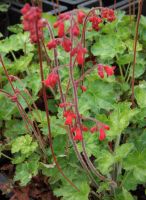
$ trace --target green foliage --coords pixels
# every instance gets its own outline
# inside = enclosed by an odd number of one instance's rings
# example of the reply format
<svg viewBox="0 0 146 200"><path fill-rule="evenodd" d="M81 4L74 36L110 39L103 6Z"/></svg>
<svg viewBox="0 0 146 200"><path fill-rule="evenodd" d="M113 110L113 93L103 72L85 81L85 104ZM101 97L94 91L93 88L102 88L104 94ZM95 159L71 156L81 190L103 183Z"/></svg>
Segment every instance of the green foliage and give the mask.
<svg viewBox="0 0 146 200"><path fill-rule="evenodd" d="M0 12L7 12L10 5L6 3L0 3Z"/></svg>
<svg viewBox="0 0 146 200"><path fill-rule="evenodd" d="M121 161L122 159L127 157L130 152L134 147L134 144L132 143L125 143L127 144L123 144L116 149L115 152L115 157L116 161Z"/></svg>
<svg viewBox="0 0 146 200"><path fill-rule="evenodd" d="M140 108L145 108L146 106L146 82L145 81L141 82L138 86L135 86L135 97Z"/></svg>
<svg viewBox="0 0 146 200"><path fill-rule="evenodd" d="M133 110L130 108L131 104L132 103L126 102L121 102L123 103L119 103L115 105L115 109L114 110L111 114L109 118L110 124L111 129L109 130L108 135L109 139L114 138L122 133L124 130L129 124L131 120L134 116L135 115L138 113L138 110Z"/></svg>
<svg viewBox="0 0 146 200"><path fill-rule="evenodd" d="M98 167L100 171L104 174L107 174L113 169L111 168L114 163L114 156L109 152L105 150L103 150L100 152L100 156L99 154L98 157L96 161L98 162Z"/></svg>
<svg viewBox="0 0 146 200"><path fill-rule="evenodd" d="M97 42L92 46L91 51L92 52L94 56L98 56L102 61L114 58L117 54L122 54L126 48L125 44L121 41L114 35L106 35L101 38L99 38L99 42L97 39Z"/></svg>
<svg viewBox="0 0 146 200"><path fill-rule="evenodd" d="M16 181L20 181L20 185L23 186L27 185L30 181L32 177L37 175L39 166L39 161L38 163L39 158L38 156L34 154L33 156L26 161L22 163L17 165L16 167L16 171L14 179Z"/></svg>
<svg viewBox="0 0 146 200"><path fill-rule="evenodd" d="M27 135L18 137L13 141L12 142L12 150L11 148L12 153L21 152L21 154L24 154L29 155L33 153L36 149L38 145L37 144L37 143L32 141L32 137L30 135Z"/></svg>
<svg viewBox="0 0 146 200"><path fill-rule="evenodd" d="M77 181L77 185L80 189L80 192L76 191L72 188L69 186L68 185L54 190L54 194L57 196L61 196L63 197L62 200L74 200L74 199L78 200L85 199L83 200L88 200L88 198L90 190L89 185L88 186L87 182L83 182Z"/></svg>

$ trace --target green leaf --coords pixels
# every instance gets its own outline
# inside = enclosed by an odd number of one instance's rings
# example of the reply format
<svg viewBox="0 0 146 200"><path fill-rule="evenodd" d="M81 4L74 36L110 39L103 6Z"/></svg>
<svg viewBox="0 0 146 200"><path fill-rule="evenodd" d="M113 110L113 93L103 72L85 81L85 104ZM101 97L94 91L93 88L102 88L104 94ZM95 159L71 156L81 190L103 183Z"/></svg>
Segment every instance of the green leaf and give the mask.
<svg viewBox="0 0 146 200"><path fill-rule="evenodd" d="M146 27L146 17L142 15L140 21L140 25L144 27L145 29Z"/></svg>
<svg viewBox="0 0 146 200"><path fill-rule="evenodd" d="M130 193L124 188L122 188L122 189L124 200L134 200L134 199Z"/></svg>
<svg viewBox="0 0 146 200"><path fill-rule="evenodd" d="M94 56L98 56L103 60L107 60L111 58L113 58L118 54L122 54L124 51L126 47L125 48L125 44L118 38L114 36L116 35L104 35L106 36L102 35L104 36L100 37L99 41L95 42L91 48L91 52L92 52Z"/></svg>
<svg viewBox="0 0 146 200"><path fill-rule="evenodd" d="M18 137L13 141L12 142L12 147L11 152L14 153L19 152L19 151L23 154L29 155L33 153L36 149L38 146L37 142L33 142L32 139L33 138L29 135L27 135Z"/></svg>
<svg viewBox="0 0 146 200"><path fill-rule="evenodd" d="M146 180L146 149L145 149L141 151L136 150L128 155L128 156L123 162L123 168L128 171L132 170L133 172L133 174L136 180L140 182L145 182Z"/></svg>
<svg viewBox="0 0 146 200"><path fill-rule="evenodd" d="M114 156L109 152L105 150L102 150L98 156L96 160L97 165L98 163L98 168L103 174L107 174L111 171L111 167L114 163L115 159L114 161Z"/></svg>
<svg viewBox="0 0 146 200"><path fill-rule="evenodd" d="M86 147L86 151L88 155L88 157L92 156L93 155L96 157L98 157L99 153L100 155L100 151L98 137L96 134L92 134L92 135L88 132L86 133L84 133L84 138ZM82 144L80 143L78 143L78 148L81 153L82 151Z"/></svg>
<svg viewBox="0 0 146 200"><path fill-rule="evenodd" d="M4 134L6 137L10 137L12 139L20 135L26 134L27 133L27 129L26 129L24 121L18 120L13 120L15 119L8 121L6 121L6 125L4 126L6 126Z"/></svg>
<svg viewBox="0 0 146 200"><path fill-rule="evenodd" d="M146 61L144 60L145 59L139 56L138 55L136 59L135 72L135 78L137 78L144 74L144 73L146 69ZM130 75L132 78L132 66L130 69Z"/></svg>
<svg viewBox="0 0 146 200"><path fill-rule="evenodd" d="M132 39L129 39L125 41L125 43L129 51L132 52L134 48L134 43ZM137 47L136 51L141 51L142 49L142 43L141 45L138 41L137 43Z"/></svg>
<svg viewBox="0 0 146 200"><path fill-rule="evenodd" d="M119 103L115 105L115 109L114 110L111 114L109 118L110 124L110 130L108 132L107 137L112 138L113 138L118 135L120 135L129 124L134 115L135 115L139 112L138 111L130 108L131 104L132 103L125 102L121 102L123 103Z"/></svg>
<svg viewBox="0 0 146 200"><path fill-rule="evenodd" d="M145 108L146 106L146 82L144 81L142 82L137 86L135 86L135 97L138 104L140 108Z"/></svg>
<svg viewBox="0 0 146 200"><path fill-rule="evenodd" d="M8 29L10 31L13 33L18 33L23 32L23 29L22 24L14 24L16 25L9 26Z"/></svg>
<svg viewBox="0 0 146 200"><path fill-rule="evenodd" d="M7 54L8 53L13 51L17 51L23 49L25 53L30 53L34 48L34 47L29 41L29 33L25 32L23 33L19 33L11 35L10 37L0 41L0 52Z"/></svg>
<svg viewBox="0 0 146 200"><path fill-rule="evenodd" d="M7 12L10 5L6 3L0 3L0 12Z"/></svg>
<svg viewBox="0 0 146 200"><path fill-rule="evenodd" d="M9 70L9 73L18 74L16 73L27 71L29 65L32 60L33 55L31 52L28 56L24 55L26 56L22 56L14 62L13 63L13 67L11 66Z"/></svg>
<svg viewBox="0 0 146 200"><path fill-rule="evenodd" d="M88 198L90 190L90 188L88 184L86 183L88 182L83 182L77 181L79 182L74 182L78 188L79 188L80 192L77 191L69 185L63 186L60 188L54 190L54 194L59 197L63 196L62 197L62 200L86 200L90 199Z"/></svg>
<svg viewBox="0 0 146 200"><path fill-rule="evenodd" d="M126 143L121 145L116 149L115 153L115 157L116 161L120 161L124 158L127 157L130 152L134 147L134 144L132 143Z"/></svg>
<svg viewBox="0 0 146 200"><path fill-rule="evenodd" d="M1 105L0 110L0 120L11 120L11 116L14 114L18 113L17 109L16 104L11 102L9 99L4 96L1 95L0 98Z"/></svg>
<svg viewBox="0 0 146 200"><path fill-rule="evenodd" d="M38 155L34 154L29 160L24 162L25 163L18 164L16 167L16 173L15 171L14 181L20 181L20 185L23 186L27 185L33 176L36 176L37 172L38 174L39 162L38 163L39 158Z"/></svg>
<svg viewBox="0 0 146 200"><path fill-rule="evenodd" d="M79 99L79 107L81 114L82 114L86 115L87 111L91 110L92 112L97 114L101 108L102 109L109 110L113 108L113 105L116 101L119 95L119 91L115 92L116 85L115 83L111 83L98 79L97 75L94 76L88 77L87 76L87 80L85 82L86 85L88 85L86 93L82 93ZM103 89L104 87L104 91Z"/></svg>
<svg viewBox="0 0 146 200"><path fill-rule="evenodd" d="M126 172L123 177L122 180L122 186L129 191L130 190L136 190L137 184L140 182L138 181L137 181L133 174L133 173L132 169L131 171Z"/></svg>
<svg viewBox="0 0 146 200"><path fill-rule="evenodd" d="M128 53L130 54L126 54L118 56L117 61L118 64L120 65L124 65L132 62L133 60L133 54L131 53L132 54Z"/></svg>

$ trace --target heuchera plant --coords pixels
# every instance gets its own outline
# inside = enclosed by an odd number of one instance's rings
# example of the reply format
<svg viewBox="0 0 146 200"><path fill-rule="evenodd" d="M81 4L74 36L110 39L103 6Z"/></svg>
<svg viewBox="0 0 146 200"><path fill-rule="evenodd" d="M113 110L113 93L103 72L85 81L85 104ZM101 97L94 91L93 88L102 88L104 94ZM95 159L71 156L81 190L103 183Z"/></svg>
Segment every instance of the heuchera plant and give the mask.
<svg viewBox="0 0 146 200"><path fill-rule="evenodd" d="M140 86L135 86L135 96L138 107L131 109L130 97L131 93L129 81L131 76L133 54L132 50L126 44L131 42L129 30L125 30L126 34L115 38L114 43L116 50L111 49L110 55L110 45L104 42L111 37L108 31L115 35L122 18L126 18L123 24L132 19L127 18L122 14L116 15L115 11L107 8L94 8L88 12L77 10L70 12L60 14L52 26L46 19L42 18L42 10L38 7L31 6L27 3L21 11L23 16L23 28L29 35L30 47L27 49L36 48L38 57L36 57L36 51L34 57L39 63L39 73L41 80L37 80L41 85L39 94L39 98L43 98L43 108L39 110L36 104L36 99L32 96L35 92L36 82L31 87L31 91L26 87L24 82L16 76L9 74L3 60L3 55L0 56L0 62L10 85L0 90L11 102L17 106L23 121L23 129L24 133L10 142L11 151L14 155L13 164L17 165L16 170L15 181L20 181L22 186L26 185L30 181L32 177L38 174L38 170L50 178L49 182L54 192L58 196L63 196L64 200L68 199L73 200L87 199L93 196L97 199L105 199L130 200L134 199L129 191L135 188L138 183L142 183L146 180L146 176L143 170L144 163L140 166L133 161L133 157L140 155L144 158L145 154L139 149L139 145L143 146L142 139L146 137L145 131L143 129L142 121L146 115L146 112L140 109L146 107L141 100L141 95L143 98L146 85L143 81ZM144 131L137 143L133 140L138 137L134 132L132 137L129 136L136 126L139 127L138 131ZM137 55L137 60L142 62L142 53ZM53 107L51 104L49 98L49 94L53 95ZM131 30L135 25L134 21L131 21ZM18 113L15 113L13 117L18 119ZM107 50L101 48L106 45L108 45ZM61 180L61 188L58 187L59 180ZM137 51L142 50L139 46L139 50L135 49L135 57ZM25 47L24 56L28 56ZM66 149L66 153L62 154L62 150ZM12 50L11 52L14 59L16 59ZM139 121L136 119L140 116ZM94 39L91 40L91 35ZM115 80L115 73L117 77Z"/></svg>

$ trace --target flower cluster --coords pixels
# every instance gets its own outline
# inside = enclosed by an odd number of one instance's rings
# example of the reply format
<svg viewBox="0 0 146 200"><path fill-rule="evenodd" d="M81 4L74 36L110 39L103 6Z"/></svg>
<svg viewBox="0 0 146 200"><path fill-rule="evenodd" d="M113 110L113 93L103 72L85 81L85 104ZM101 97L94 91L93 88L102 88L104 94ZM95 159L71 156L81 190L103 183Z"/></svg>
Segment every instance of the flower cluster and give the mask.
<svg viewBox="0 0 146 200"><path fill-rule="evenodd" d="M111 22L115 20L116 18L114 11L114 10L106 8L102 9L101 13L101 17L107 19L107 21Z"/></svg>
<svg viewBox="0 0 146 200"><path fill-rule="evenodd" d="M104 72L108 75L106 76L110 76L114 75L114 71L116 67L114 66L111 67L107 65L98 64L98 69L97 67L98 73L99 76L101 76L99 77L103 79L104 77Z"/></svg>
<svg viewBox="0 0 146 200"><path fill-rule="evenodd" d="M33 6L31 7L28 3L21 9L21 13L23 14L23 27L25 31L29 31L30 33L30 38L32 43L35 43L39 41L37 40L40 40L43 36L42 28L45 26L45 22L41 17L42 12L40 8L38 7L33 7Z"/></svg>
<svg viewBox="0 0 146 200"><path fill-rule="evenodd" d="M83 132L87 132L88 130L88 128L86 126L82 125L81 126L81 130L80 127L76 126L72 127L71 129L71 133L74 134L73 140L74 139L76 141L82 141L83 139L82 131Z"/></svg>
<svg viewBox="0 0 146 200"><path fill-rule="evenodd" d="M55 72L53 72L49 74L46 80L43 81L43 82L46 87L49 87L54 88L55 87L59 79L59 77L57 73Z"/></svg>
<svg viewBox="0 0 146 200"><path fill-rule="evenodd" d="M82 11L78 11L77 15L77 19L79 24L83 24L84 19L86 16L87 15L83 12Z"/></svg>
<svg viewBox="0 0 146 200"><path fill-rule="evenodd" d="M92 24L92 28L97 31L101 29L100 28L99 24L102 23L102 19L99 17L96 16L96 15L91 17L90 16L89 20Z"/></svg>
<svg viewBox="0 0 146 200"><path fill-rule="evenodd" d="M64 112L63 116L66 118L65 125L72 125L73 123L73 119L76 119L76 115L74 114L75 113L69 110L68 110Z"/></svg>
<svg viewBox="0 0 146 200"><path fill-rule="evenodd" d="M99 140L101 141L105 139L106 137L106 132L104 131L109 130L110 130L110 127L107 125L100 122L95 126L93 126L90 130L91 133L98 132L99 130Z"/></svg>
<svg viewBox="0 0 146 200"><path fill-rule="evenodd" d="M76 59L78 64L80 65L84 64L84 56L87 52L87 49L81 46L83 45L80 43L76 46L78 47L73 48L71 54L71 56L75 56L76 54Z"/></svg>

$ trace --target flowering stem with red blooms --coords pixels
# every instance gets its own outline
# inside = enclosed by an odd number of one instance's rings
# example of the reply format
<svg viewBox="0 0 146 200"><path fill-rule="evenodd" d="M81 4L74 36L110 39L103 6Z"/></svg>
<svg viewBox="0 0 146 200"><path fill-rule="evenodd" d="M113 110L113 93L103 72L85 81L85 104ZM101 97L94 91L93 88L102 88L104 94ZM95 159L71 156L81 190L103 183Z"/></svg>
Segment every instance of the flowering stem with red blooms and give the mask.
<svg viewBox="0 0 146 200"><path fill-rule="evenodd" d="M34 133L34 134L38 141L40 145L42 151L45 153L45 150L44 145L40 136L35 129L34 125L33 124L29 119L26 113L21 105L18 100L17 95L18 95L16 90L13 85L11 78L11 75L10 77L6 68L2 59L1 54L0 56L0 61L4 70L6 76L9 82L14 93L15 96L16 94L16 101L17 107L21 115L24 120L25 122L26 120L26 127L29 132L32 133L31 129L29 129L29 125L31 127ZM19 96L20 94L26 103L27 103L25 97L24 99L23 94L22 96L20 90L19 92ZM13 95L11 96L12 98L13 96ZM10 96L10 94L8 95Z"/></svg>
<svg viewBox="0 0 146 200"><path fill-rule="evenodd" d="M46 89L45 86L49 86L52 90L56 85L58 83L59 90L61 102L62 105L64 105L64 117L66 117L65 125L68 125L69 129L69 137L70 137L76 154L81 164L88 174L91 180L96 184L93 174L97 177L102 181L107 181L113 185L117 184L112 180L104 176L99 172L96 169L93 164L88 157L86 150L85 143L83 135L83 130L87 132L88 128L83 126L82 119L79 112L78 101L77 83L74 79L74 67L76 63L82 66L82 73L81 80L83 80L85 76L88 71L84 73L84 58L87 51L83 46L85 46L85 34L87 21L89 16L96 10L103 9L101 8L96 8L91 10L86 17L83 25L82 40L81 44L78 41L78 46L73 48L74 37L76 37L80 34L78 25L73 17L73 13L67 14L65 16L61 16L54 26L56 28L58 28L58 39L55 38L50 24L43 20L42 20L41 16L42 12L38 7L32 7L27 3L22 10L23 16L24 14L23 20L24 30L29 31L30 33L30 38L32 43L37 44L40 69L40 73L42 85L43 97L46 115L47 121L48 131L48 135L50 147L53 159L59 171L66 180L78 191L80 191L69 178L65 175L60 166L57 160L54 150L53 145L53 141L51 131L49 110L48 106ZM73 102L66 102L67 97L63 95L62 85L59 73L59 65L57 47L60 43L64 50L70 53L69 75L70 75L69 83L67 87L68 89L71 82L73 90ZM47 26L50 34L51 40L47 45L48 49L54 49L54 67L51 71L46 80L44 80L44 76L42 58L42 47L44 46L43 39L43 26ZM112 10L105 9L101 12L101 16L109 21L115 20L115 16ZM100 135L99 136L99 140L102 141L106 136L105 130L109 130L108 126L102 123L98 122ZM31 125L31 131L35 132L32 125L33 125L29 120L22 106L18 103L18 107L26 124ZM92 23L92 28L98 31L99 29L98 24L102 22L102 19L97 17L94 14L90 20ZM113 75L115 67L105 66L101 64L99 67L109 76ZM71 19L71 26L67 33L70 32L70 39L65 34L65 27L64 20L69 20L67 19ZM81 141L83 154L83 158L78 150L76 140ZM78 17L78 23L83 23L83 19L85 16L85 14L80 12L80 17ZM14 90L15 96L11 98L11 100L17 102L17 95L15 89ZM72 110L67 110L68 103L70 105ZM86 87L82 86L82 91L86 92ZM73 56L75 56L74 63L73 60ZM71 111L75 109L75 113ZM74 119L74 127L72 123ZM100 72L100 77L103 78L101 74ZM30 109L32 108L28 106ZM75 135L74 137L73 132Z"/></svg>
<svg viewBox="0 0 146 200"><path fill-rule="evenodd" d="M89 177L94 183L96 186L96 182L90 172L78 150L76 143L73 138L73 136L71 132L71 128L69 125L69 138L71 139L73 146L75 152L79 161L80 161L82 166L87 172ZM58 69L59 68L58 64L57 53L58 55L57 50L57 48L54 48L54 60L55 68L57 68L57 70L56 70L58 74L59 80L58 79L59 90L61 98L61 102L64 103L65 103L66 97L64 97L62 89L60 77ZM50 35L52 41L55 38L53 32L49 23L47 23L47 25ZM66 107L64 107L64 111L66 111ZM70 80L69 83L68 88L70 84Z"/></svg>
<svg viewBox="0 0 146 200"><path fill-rule="evenodd" d="M69 125L69 136L72 142L75 152L77 156L77 157L81 163L82 167L86 170L89 176L94 183L95 185L96 183L96 182L90 172L83 159L78 150L76 143L73 138L73 136L71 132L71 128ZM61 83L60 76L59 76L59 80L58 82L60 95L61 97L61 102L64 103L65 103L65 99L63 95ZM55 49L54 47L54 60L55 66L58 66L57 51L56 47ZM53 33L49 24L47 24L48 28L50 33L51 39L54 39L54 37ZM57 68L58 76L59 74L59 72ZM66 111L66 109L64 106L64 111Z"/></svg>
<svg viewBox="0 0 146 200"><path fill-rule="evenodd" d="M44 145L45 146L41 137L41 135L38 127L36 122L34 122L35 126L34 128L33 122L28 118L28 117L25 111L22 106L19 102L17 98L15 102L16 104L18 109L21 115L23 120L25 121L25 125L28 132L31 133L33 132L35 136L39 143L41 149L44 154L45 156L46 154L45 149ZM13 99L14 96L2 90L0 90L0 92L6 94L4 95L10 99L10 100ZM26 97L25 99L21 93L19 93L19 96L21 96L27 104L30 109L30 106L26 99ZM37 131L35 129L36 127Z"/></svg>
<svg viewBox="0 0 146 200"><path fill-rule="evenodd" d="M94 174L101 180L106 180L106 177L105 177L98 172L88 157L87 154L85 146L85 144L83 136L82 128L81 124L81 120L78 108L78 103L77 92L77 88L74 80L73 71L74 66L73 65L72 60L72 56L70 53L70 69L69 69L71 84L72 82L73 91L74 101L75 107L75 111L77 118L77 123L79 126L81 132L82 138L83 138L81 142L82 142L83 154L86 161L89 167ZM70 29L71 40L73 43L73 38L72 29ZM71 28L72 26L72 17L71 19Z"/></svg>
<svg viewBox="0 0 146 200"><path fill-rule="evenodd" d="M137 46L138 38L138 33L140 21L142 10L143 0L139 0L138 7L138 15L136 25L136 30L134 40L134 56L132 68L132 94L131 98L132 106L133 109L135 105L134 100L134 91L135 77L135 73L136 57Z"/></svg>
<svg viewBox="0 0 146 200"><path fill-rule="evenodd" d="M36 25L37 40L38 48L39 63L40 65L40 72L42 84L43 94L43 98L45 106L46 117L47 119L48 130L49 136L48 134L49 140L50 148L54 162L55 162L57 168L62 175L67 181L70 185L78 191L80 191L72 181L66 176L62 170L62 169L59 164L55 155L53 146L52 141L52 137L50 123L49 108L48 110L47 96L45 87L43 83L44 79L43 71L42 58L42 54L41 45L38 35L38 30Z"/></svg>
<svg viewBox="0 0 146 200"><path fill-rule="evenodd" d="M81 42L83 47L85 47L85 39L86 27L88 20L89 16L97 10L102 9L102 7L98 7L91 9L85 17L83 24L83 26L81 38ZM82 67L82 77L84 73L84 64Z"/></svg>

